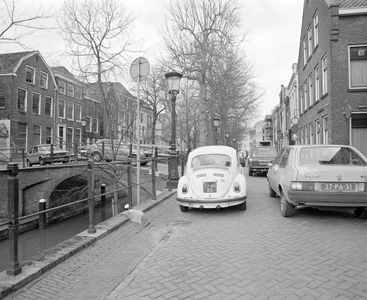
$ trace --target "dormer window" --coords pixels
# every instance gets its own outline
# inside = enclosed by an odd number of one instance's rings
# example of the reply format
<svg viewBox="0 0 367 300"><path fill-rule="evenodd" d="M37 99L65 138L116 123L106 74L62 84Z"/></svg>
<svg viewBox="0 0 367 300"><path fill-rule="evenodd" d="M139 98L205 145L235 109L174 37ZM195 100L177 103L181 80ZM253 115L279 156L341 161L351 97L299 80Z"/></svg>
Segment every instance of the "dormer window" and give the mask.
<svg viewBox="0 0 367 300"><path fill-rule="evenodd" d="M66 83L62 81L59 81L59 92L62 94L66 94Z"/></svg>
<svg viewBox="0 0 367 300"><path fill-rule="evenodd" d="M35 69L29 66L26 66L26 82L31 84L35 84Z"/></svg>

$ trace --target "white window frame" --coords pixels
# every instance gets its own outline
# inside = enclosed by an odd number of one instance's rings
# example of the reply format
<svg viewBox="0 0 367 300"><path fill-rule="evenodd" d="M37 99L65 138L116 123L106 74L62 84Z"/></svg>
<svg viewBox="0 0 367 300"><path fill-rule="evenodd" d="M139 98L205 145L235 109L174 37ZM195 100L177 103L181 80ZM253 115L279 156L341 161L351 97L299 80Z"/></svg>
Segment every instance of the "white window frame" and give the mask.
<svg viewBox="0 0 367 300"><path fill-rule="evenodd" d="M46 140L47 138L47 128L50 128L51 130L51 145L53 142L53 127L51 126L46 126L45 130L46 128Z"/></svg>
<svg viewBox="0 0 367 300"><path fill-rule="evenodd" d="M44 72L40 71L40 78L39 85L41 88L48 89L48 74ZM45 75L46 77L44 81L45 81L45 84L43 85L41 84L42 80L40 79L42 79L42 75Z"/></svg>
<svg viewBox="0 0 367 300"><path fill-rule="evenodd" d="M35 81L36 69L32 67L27 65L26 67L25 80L28 84L30 84L34 85L35 83ZM27 77L28 71L29 69L33 71L32 80L32 82L27 81Z"/></svg>
<svg viewBox="0 0 367 300"><path fill-rule="evenodd" d="M53 117L53 98L49 96L45 96L45 116L52 117ZM47 99L51 99L50 115L47 115L46 113L46 109Z"/></svg>
<svg viewBox="0 0 367 300"><path fill-rule="evenodd" d="M314 103L314 99L313 95L314 97L313 90L313 74L311 73L308 78L308 91L309 103L309 107L311 107Z"/></svg>
<svg viewBox="0 0 367 300"><path fill-rule="evenodd" d="M304 37L303 42L303 58L304 66L308 65L307 64L308 57L307 56L307 46L306 37Z"/></svg>
<svg viewBox="0 0 367 300"><path fill-rule="evenodd" d="M300 113L301 115L304 111L304 97L303 86L301 86L299 96L300 94L300 103L299 110L300 108Z"/></svg>
<svg viewBox="0 0 367 300"><path fill-rule="evenodd" d="M98 133L99 129L98 131L99 125L99 119L98 118L94 118L94 121L96 121L96 128L94 132L97 133Z"/></svg>
<svg viewBox="0 0 367 300"><path fill-rule="evenodd" d="M314 144L314 125L312 121L309 125L309 143L310 145Z"/></svg>
<svg viewBox="0 0 367 300"><path fill-rule="evenodd" d="M351 58L351 49L354 48L367 47L367 44L361 44L363 45L358 45L348 46L348 60L349 78L349 88L352 89L367 89L367 83L366 85L362 85L352 86L352 75ZM367 51L367 49L366 50L364 51ZM367 74L366 75L367 77Z"/></svg>
<svg viewBox="0 0 367 300"><path fill-rule="evenodd" d="M41 113L41 94L33 92L32 93L32 109L31 113L33 114L40 115ZM38 95L39 96L38 101L38 112L34 112L33 109L34 99L34 95Z"/></svg>
<svg viewBox="0 0 367 300"><path fill-rule="evenodd" d="M320 144L321 143L320 139L321 135L321 126L320 119L318 119L315 121L316 133L316 144Z"/></svg>
<svg viewBox="0 0 367 300"><path fill-rule="evenodd" d="M312 31L313 29L311 25L310 25L308 29L307 38L308 36L308 57L310 58L312 56L313 48L313 36Z"/></svg>
<svg viewBox="0 0 367 300"><path fill-rule="evenodd" d="M66 114L67 119L73 121L74 119L74 114L75 112L74 107L74 103L69 101L67 103L66 113L67 115ZM72 115L73 116L69 117L69 106L71 104L72 111Z"/></svg>
<svg viewBox="0 0 367 300"><path fill-rule="evenodd" d="M59 85L58 89L61 94L65 95L66 93L66 84L65 82L60 80L58 85Z"/></svg>
<svg viewBox="0 0 367 300"><path fill-rule="evenodd" d="M76 109L74 110L75 114L75 121L80 122L81 122L82 114L82 106L79 104L75 104L75 108L78 107L80 107L79 114L75 113L78 111Z"/></svg>
<svg viewBox="0 0 367 300"><path fill-rule="evenodd" d="M314 89L315 93L315 97L314 98L316 103L320 98L320 86L319 69L319 65L316 65L315 69L314 70L314 76L315 84Z"/></svg>
<svg viewBox="0 0 367 300"><path fill-rule="evenodd" d="M314 47L315 49L318 45L319 40L318 39L319 35L318 34L318 12L316 11L315 15L314 13L313 21L314 37L313 41L314 43Z"/></svg>
<svg viewBox="0 0 367 300"><path fill-rule="evenodd" d="M83 90L81 87L77 86L75 88L75 98L79 100L82 100L82 96ZM80 93L77 93L77 91L80 91ZM81 96L78 96L79 95Z"/></svg>
<svg viewBox="0 0 367 300"><path fill-rule="evenodd" d="M28 91L26 89L20 88L18 86L17 91L17 111L23 112L27 112L27 107ZM25 91L24 107L24 110L19 110L18 106L19 98L19 90L21 90Z"/></svg>
<svg viewBox="0 0 367 300"><path fill-rule="evenodd" d="M66 117L66 104L67 104L65 100L61 99L59 99L58 112L58 117L62 119L65 119ZM63 102L64 103L63 116L60 116L60 102Z"/></svg>
<svg viewBox="0 0 367 300"><path fill-rule="evenodd" d="M326 115L322 117L322 121L323 127L322 125L323 131L323 144L328 144L329 136L329 126L328 115Z"/></svg>
<svg viewBox="0 0 367 300"><path fill-rule="evenodd" d="M77 136L76 132L79 132L79 140L74 141L77 142L79 147L82 145L82 129L80 128L75 128L75 139L78 135Z"/></svg>
<svg viewBox="0 0 367 300"><path fill-rule="evenodd" d="M92 132L92 117L88 116L86 116L87 122L87 124L89 124L89 129L87 125L86 127L86 131L88 132ZM88 121L89 119L89 122Z"/></svg>
<svg viewBox="0 0 367 300"><path fill-rule="evenodd" d="M308 92L308 86L307 79L304 83L304 111L306 111L307 110L309 105Z"/></svg>
<svg viewBox="0 0 367 300"><path fill-rule="evenodd" d="M328 73L327 58L327 54L326 54L322 57L321 62L322 60L322 95L324 95L328 93Z"/></svg>
<svg viewBox="0 0 367 300"><path fill-rule="evenodd" d="M37 141L36 146L38 143L38 145L42 143L42 129L41 125L35 124L33 124L32 131L32 143L34 142L34 138L35 134L34 128L37 127L39 128L39 141Z"/></svg>
<svg viewBox="0 0 367 300"><path fill-rule="evenodd" d="M70 97L74 97L74 85L73 85L69 83L67 85L67 95ZM70 90L68 89L71 88Z"/></svg>

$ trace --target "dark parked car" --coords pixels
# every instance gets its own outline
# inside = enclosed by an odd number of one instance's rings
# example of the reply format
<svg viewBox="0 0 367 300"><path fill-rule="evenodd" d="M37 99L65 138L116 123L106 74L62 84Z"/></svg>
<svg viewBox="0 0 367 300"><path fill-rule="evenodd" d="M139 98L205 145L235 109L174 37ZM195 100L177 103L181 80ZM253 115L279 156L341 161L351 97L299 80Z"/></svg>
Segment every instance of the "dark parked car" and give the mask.
<svg viewBox="0 0 367 300"><path fill-rule="evenodd" d="M260 147L254 147L251 152L248 160L249 176L253 176L253 173L267 173L269 168L269 163L270 163L274 160L277 155L277 151L276 151L275 147L270 146L264 147L266 146L262 146Z"/></svg>

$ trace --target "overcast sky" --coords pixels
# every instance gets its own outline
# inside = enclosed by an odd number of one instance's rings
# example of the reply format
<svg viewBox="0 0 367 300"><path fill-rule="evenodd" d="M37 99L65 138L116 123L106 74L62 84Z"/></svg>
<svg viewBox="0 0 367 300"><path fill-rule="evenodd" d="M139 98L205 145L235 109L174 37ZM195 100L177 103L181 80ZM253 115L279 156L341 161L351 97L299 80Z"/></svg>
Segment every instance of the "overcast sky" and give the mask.
<svg viewBox="0 0 367 300"><path fill-rule="evenodd" d="M246 34L246 40L243 46L249 60L254 64L256 75L256 80L259 86L266 91L259 111L260 115L255 121L262 120L279 102L280 85L287 85L292 74L292 64L298 61L298 55L303 4L303 0L239 0L243 5L243 19L242 24L243 30ZM137 38L144 40L144 48L149 51L139 54L150 61L154 60L154 54L157 44L160 40L158 28L164 21L165 11L164 3L170 0L121 0L132 13L137 16L135 24ZM34 50L39 50L49 64L53 66L62 63L60 55L63 51L64 43L54 31L36 33L38 34L22 41ZM43 2L44 7L51 7L56 10L60 5L61 0L15 0L23 4L36 6ZM17 46L6 47L2 46L0 52L25 51Z"/></svg>

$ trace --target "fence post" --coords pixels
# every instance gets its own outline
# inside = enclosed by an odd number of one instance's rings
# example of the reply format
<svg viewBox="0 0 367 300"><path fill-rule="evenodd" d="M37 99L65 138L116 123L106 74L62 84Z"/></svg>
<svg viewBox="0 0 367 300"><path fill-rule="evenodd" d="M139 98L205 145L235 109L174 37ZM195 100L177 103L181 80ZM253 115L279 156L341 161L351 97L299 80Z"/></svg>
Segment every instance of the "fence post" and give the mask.
<svg viewBox="0 0 367 300"><path fill-rule="evenodd" d="M101 190L100 188L101 198L101 221L105 221L106 219L106 194L105 196L106 190L106 186L105 184L101 184Z"/></svg>
<svg viewBox="0 0 367 300"><path fill-rule="evenodd" d="M23 167L25 167L25 150L26 149L22 148L22 157Z"/></svg>
<svg viewBox="0 0 367 300"><path fill-rule="evenodd" d="M155 159L156 158L152 157L151 167L152 179L152 200L156 200L156 178L155 163Z"/></svg>
<svg viewBox="0 0 367 300"><path fill-rule="evenodd" d="M39 229L45 229L47 227L46 214L47 213L40 213L39 216ZM40 199L39 202L39 212L46 210L46 200L44 199Z"/></svg>
<svg viewBox="0 0 367 300"><path fill-rule="evenodd" d="M76 141L74 144L74 154L75 162L78 162L78 144Z"/></svg>
<svg viewBox="0 0 367 300"><path fill-rule="evenodd" d="M168 159L168 191L172 191L171 178L171 171L172 167L171 163L172 161L172 157L171 155Z"/></svg>
<svg viewBox="0 0 367 300"><path fill-rule="evenodd" d="M133 196L132 179L132 166L131 157L128 162L127 173L128 192L129 209L131 209L133 208L132 201Z"/></svg>
<svg viewBox="0 0 367 300"><path fill-rule="evenodd" d="M88 169L87 173L88 177L88 188L89 208L89 227L87 231L88 234L93 234L96 232L95 225L95 209L94 188L94 173L93 169L94 163L93 161L89 161L88 164Z"/></svg>
<svg viewBox="0 0 367 300"><path fill-rule="evenodd" d="M14 163L8 163L7 169L9 170L9 175L7 179L8 199L9 226L9 244L10 256L9 267L6 271L6 274L15 276L22 272L22 268L19 263L18 258L18 246L19 212L19 179L17 175L19 171L18 164Z"/></svg>
<svg viewBox="0 0 367 300"><path fill-rule="evenodd" d="M54 150L54 146L52 142L51 147L51 154L50 152L51 158L51 164L53 164L53 158Z"/></svg>

